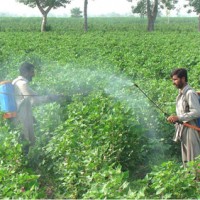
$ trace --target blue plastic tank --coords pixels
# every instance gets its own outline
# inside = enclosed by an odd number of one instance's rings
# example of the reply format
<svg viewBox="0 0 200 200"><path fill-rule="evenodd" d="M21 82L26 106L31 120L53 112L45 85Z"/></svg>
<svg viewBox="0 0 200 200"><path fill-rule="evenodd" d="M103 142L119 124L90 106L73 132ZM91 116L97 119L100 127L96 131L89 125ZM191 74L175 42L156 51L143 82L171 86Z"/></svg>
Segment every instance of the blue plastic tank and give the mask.
<svg viewBox="0 0 200 200"><path fill-rule="evenodd" d="M16 116L16 114L17 108L15 99L14 86L13 86L11 81L3 81L1 82L0 83L0 109L4 114L4 118L11 118Z"/></svg>

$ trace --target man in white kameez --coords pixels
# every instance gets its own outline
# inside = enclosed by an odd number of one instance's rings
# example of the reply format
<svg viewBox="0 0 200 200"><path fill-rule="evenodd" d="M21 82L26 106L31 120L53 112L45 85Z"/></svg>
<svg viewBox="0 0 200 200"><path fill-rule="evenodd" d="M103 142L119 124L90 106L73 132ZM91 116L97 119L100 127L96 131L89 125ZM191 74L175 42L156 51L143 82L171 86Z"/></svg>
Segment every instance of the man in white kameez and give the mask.
<svg viewBox="0 0 200 200"><path fill-rule="evenodd" d="M16 98L17 110L17 116L15 120L15 124L20 124L22 127L21 137L22 141L26 143L24 146L24 149L25 153L28 153L29 147L35 143L34 126L34 119L32 111L32 106L38 105L44 103L50 102L56 100L56 96L52 95L42 96L37 95L37 93L30 88L29 83L31 81L35 74L34 70L34 66L30 63L23 63L20 68L20 76L19 76L11 83L14 85Z"/></svg>
<svg viewBox="0 0 200 200"><path fill-rule="evenodd" d="M185 123L186 122L194 126L197 126L197 120L200 116L200 107L199 102L198 95L188 84L187 70L183 68L178 68L171 73L171 77L174 85L179 89L179 93L176 99L176 115L169 116L167 120L171 123L175 123L176 133L174 138L174 142L180 140L181 142L181 146L182 160L185 167L187 165L185 164L189 161L195 160L196 157L200 155L200 137L199 132L191 128L187 127L182 124L177 122L181 122Z"/></svg>

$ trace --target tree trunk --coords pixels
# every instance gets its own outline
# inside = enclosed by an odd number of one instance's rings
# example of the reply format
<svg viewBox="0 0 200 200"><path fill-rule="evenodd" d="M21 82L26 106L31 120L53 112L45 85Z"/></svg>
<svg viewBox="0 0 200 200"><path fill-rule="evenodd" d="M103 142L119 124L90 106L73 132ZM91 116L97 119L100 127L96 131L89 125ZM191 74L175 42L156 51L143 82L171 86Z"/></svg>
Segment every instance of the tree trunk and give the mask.
<svg viewBox="0 0 200 200"><path fill-rule="evenodd" d="M84 3L84 31L87 32L88 31L88 27L87 14L87 8L88 0L85 0Z"/></svg>
<svg viewBox="0 0 200 200"><path fill-rule="evenodd" d="M147 10L148 24L147 31L152 32L150 31L154 31L154 26L158 11L158 0L154 0L154 3L152 7L150 0L147 0Z"/></svg>
<svg viewBox="0 0 200 200"><path fill-rule="evenodd" d="M41 32L45 32L46 31L47 19L47 14L45 14L47 13L43 14L41 28Z"/></svg>
<svg viewBox="0 0 200 200"><path fill-rule="evenodd" d="M200 31L200 13L198 19L199 20L198 29L199 33Z"/></svg>
<svg viewBox="0 0 200 200"><path fill-rule="evenodd" d="M150 31L154 31L154 25L155 21L154 21L153 17L148 17L148 24L147 31L152 32Z"/></svg>
<svg viewBox="0 0 200 200"><path fill-rule="evenodd" d="M39 0L35 0L37 6L42 14L43 18L42 16L41 32L45 32L46 30L47 20L47 16L49 12L53 7L53 5L49 6L45 11L40 4L40 1Z"/></svg>

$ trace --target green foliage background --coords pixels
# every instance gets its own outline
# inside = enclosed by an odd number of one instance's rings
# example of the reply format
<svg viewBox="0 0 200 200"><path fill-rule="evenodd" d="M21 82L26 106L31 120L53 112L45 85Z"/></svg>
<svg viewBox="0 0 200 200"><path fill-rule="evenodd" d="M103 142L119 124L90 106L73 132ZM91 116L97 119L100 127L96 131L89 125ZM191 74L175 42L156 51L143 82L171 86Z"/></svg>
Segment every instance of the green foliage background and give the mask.
<svg viewBox="0 0 200 200"><path fill-rule="evenodd" d="M191 18L171 18L169 25L167 19L159 17L156 23L156 32L146 33L146 20L135 18L89 18L89 32L83 33L83 19L49 18L48 32L40 34L40 18L0 18L0 80L11 80L18 76L18 69L21 63L25 61L32 62L36 67L36 76L31 85L40 95L52 93L70 95L72 102L65 101L58 103L51 103L34 108L34 114L37 120L35 131L37 142L26 158L22 153L22 145L18 140L20 130L14 130L6 120L1 119L0 140L1 145L0 182L0 198L17 198L138 198L199 198L199 182L193 182L195 174L185 175L188 171L181 168L180 153L179 145L172 142L174 127L168 124L163 114L135 87L134 83L138 84L153 101L169 114L174 113L175 99L177 92L173 86L169 77L171 70L177 67L186 67L189 72L189 81L191 86L198 90L199 84L200 57L199 52L199 34L197 30L197 19ZM8 177L12 177L12 181L8 181ZM193 162L192 167L197 165Z"/></svg>

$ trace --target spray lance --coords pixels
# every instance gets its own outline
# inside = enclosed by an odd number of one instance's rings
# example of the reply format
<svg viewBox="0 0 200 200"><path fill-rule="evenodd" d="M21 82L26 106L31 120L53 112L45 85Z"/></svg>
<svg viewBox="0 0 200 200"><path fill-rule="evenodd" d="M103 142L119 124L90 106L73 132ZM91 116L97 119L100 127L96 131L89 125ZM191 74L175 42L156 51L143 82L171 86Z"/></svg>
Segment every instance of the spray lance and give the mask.
<svg viewBox="0 0 200 200"><path fill-rule="evenodd" d="M134 86L138 88L145 96L155 107L163 113L166 118L170 116L168 113L167 113L162 109L150 98L149 97L138 85L134 83ZM186 123L178 121L174 123L182 124L183 126L191 128L198 131L200 134L200 128L198 127L185 122Z"/></svg>
<svg viewBox="0 0 200 200"><path fill-rule="evenodd" d="M165 117L166 117L170 116L160 108L153 100L149 98L147 94L136 84L134 82L134 86L138 88L145 96L145 98L146 96L148 100L158 109L163 113Z"/></svg>
<svg viewBox="0 0 200 200"><path fill-rule="evenodd" d="M45 95L29 94L24 95L18 94L19 95L14 94L14 91L7 91L9 92L0 91L0 111L4 112L3 113L3 118L7 119L10 118L16 117L17 109L16 101L15 98L16 96L31 97L38 97L43 96ZM45 96L49 97L48 98L49 102L53 102L64 103L71 103L72 101L72 97L67 95L61 94L50 94Z"/></svg>
<svg viewBox="0 0 200 200"><path fill-rule="evenodd" d="M58 101L62 99L63 100L67 102L71 102L72 101L71 96L63 94L48 94L50 95L46 95L53 101ZM23 95L25 94L21 95L23 94L16 94L18 95L6 92L0 92L0 94L11 96L11 97L16 96L31 97L37 97L44 96L44 95L33 94L29 94Z"/></svg>

